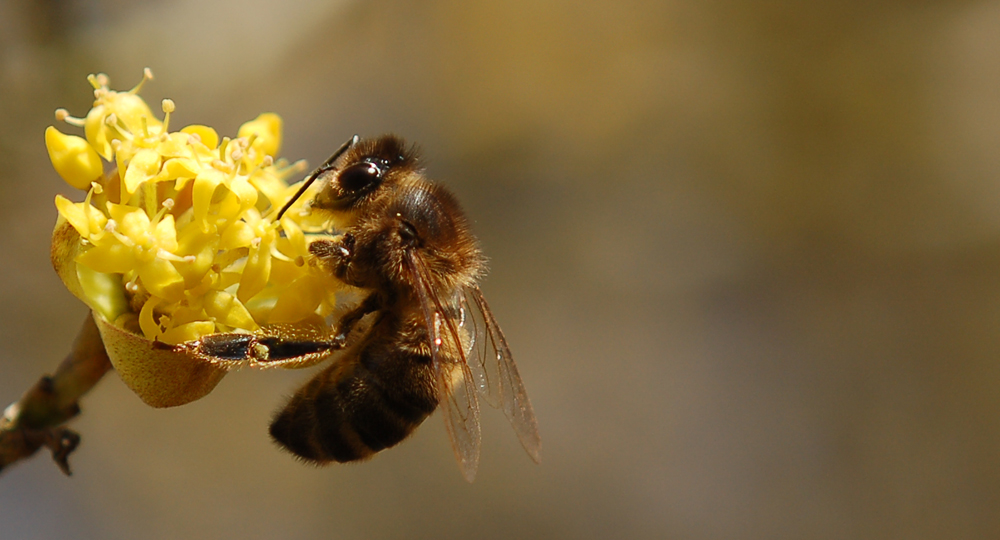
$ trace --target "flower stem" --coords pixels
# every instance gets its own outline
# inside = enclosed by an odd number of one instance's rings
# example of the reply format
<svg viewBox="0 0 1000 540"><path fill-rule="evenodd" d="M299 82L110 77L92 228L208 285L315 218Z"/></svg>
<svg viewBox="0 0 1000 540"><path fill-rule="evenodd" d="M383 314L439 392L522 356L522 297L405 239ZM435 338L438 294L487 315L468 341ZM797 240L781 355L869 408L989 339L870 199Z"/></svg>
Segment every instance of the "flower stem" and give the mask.
<svg viewBox="0 0 1000 540"><path fill-rule="evenodd" d="M76 447L80 439L79 435L62 426L80 412L78 400L91 389L112 366L92 316L88 314L70 352L58 367L54 375L44 376L17 401L8 406L0 420L0 471L17 461L31 456L43 446L49 448L56 463L65 474L70 475L68 456Z"/></svg>

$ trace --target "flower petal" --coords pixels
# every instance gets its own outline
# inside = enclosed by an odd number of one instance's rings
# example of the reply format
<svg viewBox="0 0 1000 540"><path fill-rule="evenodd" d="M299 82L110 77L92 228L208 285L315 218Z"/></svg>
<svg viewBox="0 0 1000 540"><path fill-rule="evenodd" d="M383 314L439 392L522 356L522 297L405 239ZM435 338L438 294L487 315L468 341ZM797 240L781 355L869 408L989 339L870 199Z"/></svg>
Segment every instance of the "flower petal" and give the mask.
<svg viewBox="0 0 1000 540"><path fill-rule="evenodd" d="M193 321L167 329L158 336L159 341L172 345L177 345L186 342L195 340L205 335L210 334L216 331L215 323L208 321Z"/></svg>
<svg viewBox="0 0 1000 540"><path fill-rule="evenodd" d="M256 236L254 230L250 225L243 221L238 221L226 228L221 237L218 249L229 250L241 247L248 247Z"/></svg>
<svg viewBox="0 0 1000 540"><path fill-rule="evenodd" d="M85 202L81 203L74 203L58 194L55 200L55 204L60 215L68 221L77 231L82 238L89 238L91 235L100 231L104 228L107 222L107 218L98 210L91 205Z"/></svg>
<svg viewBox="0 0 1000 540"><path fill-rule="evenodd" d="M106 160L111 160L113 153L108 132L109 128L105 125L105 119L108 113L106 106L99 104L93 107L89 112L86 117L84 126L86 139L99 155Z"/></svg>
<svg viewBox="0 0 1000 540"><path fill-rule="evenodd" d="M271 113L262 113L258 117L251 121L245 123L238 129L238 136L246 138L256 135L253 145L266 155L276 156L280 149L282 136L282 119L277 114Z"/></svg>
<svg viewBox="0 0 1000 540"><path fill-rule="evenodd" d="M135 268L137 262L134 251L131 247L126 246L117 241L114 236L109 235L107 241L83 251L76 259L77 263L98 272L123 274Z"/></svg>
<svg viewBox="0 0 1000 540"><path fill-rule="evenodd" d="M149 262L138 266L138 272L142 283L150 293L170 301L178 301L183 297L184 285L184 279L171 262L159 258L155 258Z"/></svg>
<svg viewBox="0 0 1000 540"><path fill-rule="evenodd" d="M206 313L218 322L231 327L249 330L256 330L258 326L242 303L234 296L223 291L210 291L204 295L204 308Z"/></svg>
<svg viewBox="0 0 1000 540"><path fill-rule="evenodd" d="M201 125L190 125L181 129L181 133L198 136L198 140L209 149L213 149L217 148L219 140L217 132L212 127Z"/></svg>
<svg viewBox="0 0 1000 540"><path fill-rule="evenodd" d="M125 188L128 194L133 194L141 183L151 179L159 173L161 162L161 157L155 150L149 149L141 149L133 156L126 169L124 177L124 182Z"/></svg>
<svg viewBox="0 0 1000 540"><path fill-rule="evenodd" d="M176 253L178 249L178 244L174 218L171 214L167 214L158 222L155 228L155 240L158 247L172 253Z"/></svg>
<svg viewBox="0 0 1000 540"><path fill-rule="evenodd" d="M244 303L264 289L267 284L271 268L270 242L263 241L256 246L251 247L237 292L238 299Z"/></svg>

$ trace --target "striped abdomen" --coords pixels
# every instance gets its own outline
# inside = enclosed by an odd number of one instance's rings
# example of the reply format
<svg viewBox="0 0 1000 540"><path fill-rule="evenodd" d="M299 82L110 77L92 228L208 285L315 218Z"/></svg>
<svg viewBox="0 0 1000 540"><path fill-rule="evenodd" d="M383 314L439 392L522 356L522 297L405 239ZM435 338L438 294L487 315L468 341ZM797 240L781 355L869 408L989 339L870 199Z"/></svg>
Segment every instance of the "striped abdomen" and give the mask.
<svg viewBox="0 0 1000 540"><path fill-rule="evenodd" d="M397 317L385 316L374 327L365 342L316 376L297 392L272 423L270 430L272 437L284 447L304 459L320 462L345 462L368 458L375 453L398 443L411 433L439 405L429 354L421 354L427 347L419 345L426 339L426 331L402 332Z"/></svg>

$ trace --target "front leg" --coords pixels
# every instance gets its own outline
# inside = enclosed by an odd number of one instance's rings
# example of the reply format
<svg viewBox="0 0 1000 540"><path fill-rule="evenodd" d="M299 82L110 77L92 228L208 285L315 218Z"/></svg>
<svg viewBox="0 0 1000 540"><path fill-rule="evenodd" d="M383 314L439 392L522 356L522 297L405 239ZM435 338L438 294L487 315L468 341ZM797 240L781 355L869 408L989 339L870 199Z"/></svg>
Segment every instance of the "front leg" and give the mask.
<svg viewBox="0 0 1000 540"><path fill-rule="evenodd" d="M336 239L330 240L325 239L312 241L309 246L309 251L320 260L325 267L338 279L343 282L355 286L350 277L351 264L354 252L355 238L351 233L346 233Z"/></svg>

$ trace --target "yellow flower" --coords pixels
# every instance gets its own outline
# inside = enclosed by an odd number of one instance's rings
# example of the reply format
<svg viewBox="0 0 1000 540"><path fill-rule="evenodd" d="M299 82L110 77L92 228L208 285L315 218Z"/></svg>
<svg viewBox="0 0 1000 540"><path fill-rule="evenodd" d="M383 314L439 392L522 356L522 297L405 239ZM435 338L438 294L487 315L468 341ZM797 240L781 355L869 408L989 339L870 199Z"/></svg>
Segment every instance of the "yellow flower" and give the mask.
<svg viewBox="0 0 1000 540"><path fill-rule="evenodd" d="M213 333L258 331L263 324L313 322L332 313L339 282L315 264L307 249L311 238L302 230L317 231L316 220L300 211L287 212L280 224L273 219L277 211L296 190L287 179L304 171L304 164L275 159L281 145L281 117L267 112L240 126L236 138L222 137L210 126L192 125L170 132L170 116L176 106L170 99L162 102L163 119L156 118L137 92L153 76L147 69L141 83L127 93L110 90L105 74L87 77L95 90L94 106L82 119L57 110L57 119L84 129L85 138L63 134L51 126L46 132L46 143L54 168L71 186L88 191L83 203L56 196L59 219L53 238L53 261L66 286L93 309L112 360L125 381L147 402L164 407L198 398L212 388L222 374L203 375L204 367L186 365L149 343L155 341L175 345ZM158 370L187 372L166 378ZM190 376L200 384L180 380Z"/></svg>
<svg viewBox="0 0 1000 540"><path fill-rule="evenodd" d="M77 257L76 262L102 273L119 274L141 280L141 284L151 295L170 300L181 300L184 290L184 279L172 263L184 259L174 254L178 247L174 216L157 214L155 221L151 221L143 209L123 205L108 203L108 210L111 217L106 226L106 234L97 239L90 239L93 246Z"/></svg>

